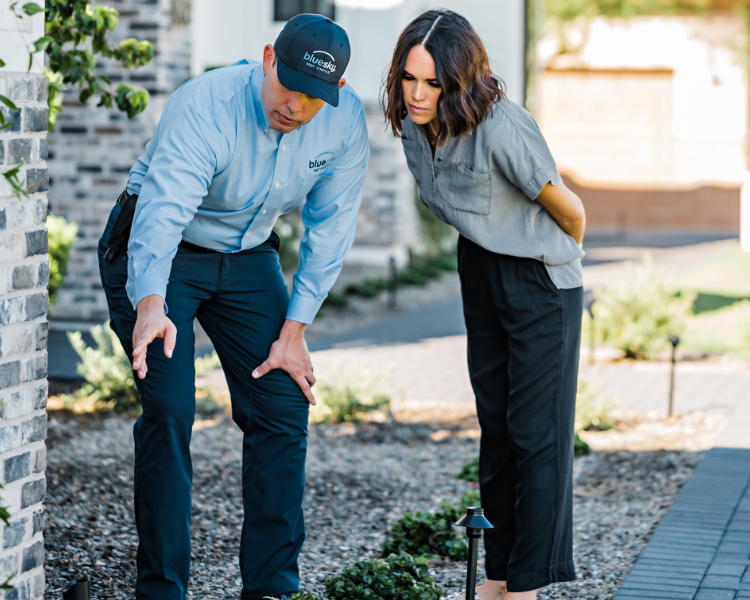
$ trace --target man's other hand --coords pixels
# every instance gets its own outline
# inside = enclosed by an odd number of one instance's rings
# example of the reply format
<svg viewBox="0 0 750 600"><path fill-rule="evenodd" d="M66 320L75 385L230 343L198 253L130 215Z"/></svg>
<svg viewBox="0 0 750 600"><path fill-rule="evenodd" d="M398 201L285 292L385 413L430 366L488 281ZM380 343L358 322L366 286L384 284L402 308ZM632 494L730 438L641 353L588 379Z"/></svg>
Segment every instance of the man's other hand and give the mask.
<svg viewBox="0 0 750 600"><path fill-rule="evenodd" d="M252 373L253 378L260 378L273 369L280 369L288 373L297 384L312 405L317 404L311 389L316 380L313 374L313 368L304 335L306 325L295 321L287 320L282 328L278 339L271 347L269 357L259 366Z"/></svg>
<svg viewBox="0 0 750 600"><path fill-rule="evenodd" d="M133 334L133 358L132 367L140 379L144 379L148 371L146 361L147 347L156 337L164 339L164 353L167 358L171 358L176 341L177 330L174 324L164 315L164 301L160 296L152 295L144 298L137 304L137 319Z"/></svg>

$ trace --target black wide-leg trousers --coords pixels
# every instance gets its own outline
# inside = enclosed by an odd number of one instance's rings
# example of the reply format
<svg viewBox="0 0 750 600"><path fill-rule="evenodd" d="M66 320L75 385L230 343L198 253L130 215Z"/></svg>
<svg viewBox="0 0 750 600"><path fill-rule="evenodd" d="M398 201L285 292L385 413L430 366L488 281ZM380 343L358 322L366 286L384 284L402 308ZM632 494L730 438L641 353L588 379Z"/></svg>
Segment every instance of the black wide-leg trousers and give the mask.
<svg viewBox="0 0 750 600"><path fill-rule="evenodd" d="M576 579L572 555L572 484L575 406L583 300L581 288L557 289L540 260L495 254L463 237L459 239L458 260L468 341L468 363L482 433L479 472L482 506L494 528L485 532L486 570L488 579L507 581L509 591L530 591L557 582Z"/></svg>

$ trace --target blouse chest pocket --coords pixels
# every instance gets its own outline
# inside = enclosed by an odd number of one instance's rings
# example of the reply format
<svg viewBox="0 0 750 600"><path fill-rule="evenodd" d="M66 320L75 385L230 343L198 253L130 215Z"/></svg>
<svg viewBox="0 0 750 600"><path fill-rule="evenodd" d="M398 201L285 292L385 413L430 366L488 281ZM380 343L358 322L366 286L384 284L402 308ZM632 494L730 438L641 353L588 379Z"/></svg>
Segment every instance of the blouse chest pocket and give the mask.
<svg viewBox="0 0 750 600"><path fill-rule="evenodd" d="M453 164L448 174L448 205L455 210L481 215L486 215L490 214L491 198L491 173L476 172L463 165Z"/></svg>

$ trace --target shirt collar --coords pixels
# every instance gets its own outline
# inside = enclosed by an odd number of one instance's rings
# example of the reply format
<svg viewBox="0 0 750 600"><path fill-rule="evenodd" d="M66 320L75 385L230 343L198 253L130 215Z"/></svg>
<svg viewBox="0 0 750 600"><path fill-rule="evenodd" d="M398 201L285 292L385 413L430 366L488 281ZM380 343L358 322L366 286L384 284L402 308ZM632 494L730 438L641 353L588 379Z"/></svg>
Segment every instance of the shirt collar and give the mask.
<svg viewBox="0 0 750 600"><path fill-rule="evenodd" d="M261 90L265 75L263 71L262 64L259 64L253 72L251 79L251 89L254 107L260 128L266 130L270 127L264 111L261 98Z"/></svg>

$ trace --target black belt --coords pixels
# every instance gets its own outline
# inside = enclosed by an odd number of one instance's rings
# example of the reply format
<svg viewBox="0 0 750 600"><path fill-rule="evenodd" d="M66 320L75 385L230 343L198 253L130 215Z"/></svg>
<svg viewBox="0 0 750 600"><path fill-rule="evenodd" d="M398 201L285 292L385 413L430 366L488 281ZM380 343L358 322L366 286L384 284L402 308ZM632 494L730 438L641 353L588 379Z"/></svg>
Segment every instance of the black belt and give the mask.
<svg viewBox="0 0 750 600"><path fill-rule="evenodd" d="M179 248L182 248L191 252L200 253L220 253L219 251L199 246L193 244L183 240L179 243Z"/></svg>

